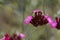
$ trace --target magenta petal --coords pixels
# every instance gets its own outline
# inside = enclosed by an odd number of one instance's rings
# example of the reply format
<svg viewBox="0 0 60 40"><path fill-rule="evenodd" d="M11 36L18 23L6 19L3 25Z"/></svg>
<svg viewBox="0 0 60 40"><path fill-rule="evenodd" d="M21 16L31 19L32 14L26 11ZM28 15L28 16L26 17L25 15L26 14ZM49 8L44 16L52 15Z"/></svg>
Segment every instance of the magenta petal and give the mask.
<svg viewBox="0 0 60 40"><path fill-rule="evenodd" d="M57 23L55 22L53 22L50 24L50 28L56 28Z"/></svg>
<svg viewBox="0 0 60 40"><path fill-rule="evenodd" d="M45 17L48 21L49 25L50 23L50 28L56 28L57 23L52 20L52 18L47 15L45 15Z"/></svg>
<svg viewBox="0 0 60 40"><path fill-rule="evenodd" d="M1 40L5 40L5 35L4 37L0 39Z"/></svg>
<svg viewBox="0 0 60 40"><path fill-rule="evenodd" d="M32 18L32 16L28 16L24 21L24 25L25 25L29 24Z"/></svg>
<svg viewBox="0 0 60 40"><path fill-rule="evenodd" d="M5 40L9 40L10 38L9 37L5 37Z"/></svg>
<svg viewBox="0 0 60 40"><path fill-rule="evenodd" d="M5 37L4 35L4 37L0 39L1 40L10 40L9 37Z"/></svg>
<svg viewBox="0 0 60 40"><path fill-rule="evenodd" d="M45 18L49 21L47 22L51 23L53 22L52 18L46 15Z"/></svg>

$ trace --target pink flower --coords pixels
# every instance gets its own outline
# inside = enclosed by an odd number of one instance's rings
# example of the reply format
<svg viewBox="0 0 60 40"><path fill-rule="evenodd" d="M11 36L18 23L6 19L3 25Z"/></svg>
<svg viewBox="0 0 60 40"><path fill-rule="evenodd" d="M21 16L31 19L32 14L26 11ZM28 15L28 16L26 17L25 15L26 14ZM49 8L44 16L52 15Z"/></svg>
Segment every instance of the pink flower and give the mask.
<svg viewBox="0 0 60 40"><path fill-rule="evenodd" d="M52 20L52 18L47 15L45 15L45 17L48 21L48 23L49 23L51 28L56 28L57 23Z"/></svg>
<svg viewBox="0 0 60 40"><path fill-rule="evenodd" d="M22 38L24 38L26 36L22 33L21 33L18 35Z"/></svg>
<svg viewBox="0 0 60 40"><path fill-rule="evenodd" d="M28 16L24 21L24 25L25 25L29 24L32 19L32 16Z"/></svg>
<svg viewBox="0 0 60 40"><path fill-rule="evenodd" d="M9 35L8 34L4 34L6 35L2 38L0 39L3 40L10 40Z"/></svg>
<svg viewBox="0 0 60 40"><path fill-rule="evenodd" d="M21 40L26 36L22 33L18 34L20 35L14 34L12 35L14 36L9 36L8 34L4 34L6 35L2 38L0 40Z"/></svg>

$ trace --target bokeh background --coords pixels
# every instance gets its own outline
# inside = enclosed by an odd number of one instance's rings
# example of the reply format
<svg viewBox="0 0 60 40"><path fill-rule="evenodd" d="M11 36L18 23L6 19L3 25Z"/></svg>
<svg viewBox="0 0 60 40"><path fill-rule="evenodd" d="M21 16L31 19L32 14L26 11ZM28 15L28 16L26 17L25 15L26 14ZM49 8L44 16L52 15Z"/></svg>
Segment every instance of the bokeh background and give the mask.
<svg viewBox="0 0 60 40"><path fill-rule="evenodd" d="M42 14L47 14L53 18L53 21L55 17L58 16L59 18L60 14L60 0L0 0L0 37L1 39L4 35L5 34L7 33L11 35L14 33L18 33L17 34L21 33L21 32L25 34L25 36L24 40L60 40L60 30L54 29L50 29L48 24L46 25L35 27L31 24L30 24L26 26L25 27L23 22L25 18L29 15L34 15L32 12L32 10L38 9L42 11L44 13Z"/></svg>

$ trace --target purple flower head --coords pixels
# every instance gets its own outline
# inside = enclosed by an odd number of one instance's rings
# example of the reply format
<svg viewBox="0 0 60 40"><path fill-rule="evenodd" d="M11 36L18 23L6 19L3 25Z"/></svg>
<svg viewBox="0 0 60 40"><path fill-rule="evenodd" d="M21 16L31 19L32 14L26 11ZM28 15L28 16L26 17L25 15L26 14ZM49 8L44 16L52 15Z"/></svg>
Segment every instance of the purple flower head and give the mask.
<svg viewBox="0 0 60 40"><path fill-rule="evenodd" d="M35 10L33 11L34 15L35 16L28 16L24 21L25 26L26 25L30 23L34 26L36 27L40 25L44 25L48 23L47 19L45 17L40 10Z"/></svg>
<svg viewBox="0 0 60 40"><path fill-rule="evenodd" d="M34 25L36 27L40 25L41 26L47 24L48 22L44 15L43 15L40 13L35 13L35 17L34 15L33 18L30 23Z"/></svg>
<svg viewBox="0 0 60 40"><path fill-rule="evenodd" d="M48 23L49 23L51 28L55 28L57 24L57 23L53 21L51 17L47 15L45 15L45 17L48 21Z"/></svg>
<svg viewBox="0 0 60 40"><path fill-rule="evenodd" d="M24 21L24 25L25 25L29 24L32 19L32 16L28 16Z"/></svg>

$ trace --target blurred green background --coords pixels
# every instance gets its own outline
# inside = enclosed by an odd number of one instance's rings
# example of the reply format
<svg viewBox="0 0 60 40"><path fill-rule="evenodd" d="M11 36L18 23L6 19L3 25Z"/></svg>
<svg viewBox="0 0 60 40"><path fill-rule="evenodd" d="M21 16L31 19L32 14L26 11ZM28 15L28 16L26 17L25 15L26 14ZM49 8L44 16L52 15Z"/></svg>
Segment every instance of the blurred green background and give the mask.
<svg viewBox="0 0 60 40"><path fill-rule="evenodd" d="M21 33L21 32L25 34L25 36L24 40L60 40L60 30L54 29L50 29L48 24L46 25L41 26L37 27L34 27L34 26L30 24L26 26L25 27L23 22L25 18L29 15L33 15L32 10L39 9L40 10L45 14L47 14L53 18L54 21L54 17L57 16L59 17L60 13L60 0L0 0L0 38L2 38L5 33L7 33L11 35L14 33L18 33L17 34Z"/></svg>

